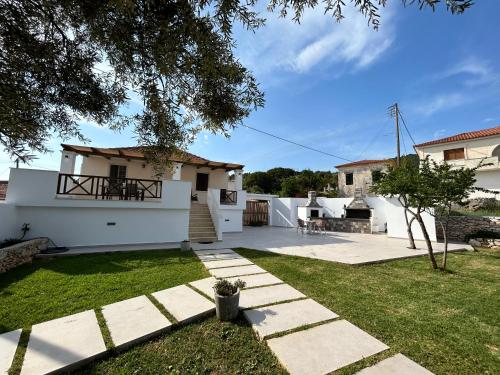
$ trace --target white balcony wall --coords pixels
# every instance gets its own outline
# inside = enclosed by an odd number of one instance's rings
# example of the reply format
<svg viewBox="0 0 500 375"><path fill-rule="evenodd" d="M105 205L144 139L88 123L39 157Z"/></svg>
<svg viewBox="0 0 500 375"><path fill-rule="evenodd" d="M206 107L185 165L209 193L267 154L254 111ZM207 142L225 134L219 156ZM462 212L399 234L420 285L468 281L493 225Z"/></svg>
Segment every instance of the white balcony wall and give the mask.
<svg viewBox="0 0 500 375"><path fill-rule="evenodd" d="M77 246L179 242L188 238L190 199L191 183L184 181L163 181L161 200L156 201L72 199L56 195L58 172L23 169L11 170L6 204L16 207L16 228L25 222L30 224L31 229L26 237L48 237L60 246Z"/></svg>
<svg viewBox="0 0 500 375"><path fill-rule="evenodd" d="M243 232L243 211L246 207L246 191L242 190L237 191L237 204L220 204L220 189L208 189L207 201L216 230L220 230L220 233L231 232Z"/></svg>

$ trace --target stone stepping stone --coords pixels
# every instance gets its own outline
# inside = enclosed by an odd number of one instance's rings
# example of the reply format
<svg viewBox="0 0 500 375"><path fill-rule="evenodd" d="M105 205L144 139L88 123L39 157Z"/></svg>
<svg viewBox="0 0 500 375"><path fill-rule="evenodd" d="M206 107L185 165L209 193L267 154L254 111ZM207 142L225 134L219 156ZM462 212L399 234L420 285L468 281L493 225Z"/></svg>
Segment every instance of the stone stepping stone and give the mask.
<svg viewBox="0 0 500 375"><path fill-rule="evenodd" d="M169 312L176 318L179 323L186 323L192 321L209 314L215 310L215 305L214 303L184 284L179 286L163 290L152 294L167 310Z"/></svg>
<svg viewBox="0 0 500 375"><path fill-rule="evenodd" d="M277 285L269 286L259 288L245 289L240 292L240 308L244 309L277 303L281 302L305 297L305 295L287 284L281 284Z"/></svg>
<svg viewBox="0 0 500 375"><path fill-rule="evenodd" d="M280 337L268 340L267 344L290 374L301 374L316 375L329 373L387 349L386 345L364 331L345 320L340 320L329 323Z"/></svg>
<svg viewBox="0 0 500 375"><path fill-rule="evenodd" d="M250 288L283 283L283 281L269 273L262 273L264 274L247 275L228 278L226 279L232 282L236 281L236 280L240 279L246 283L246 288Z"/></svg>
<svg viewBox="0 0 500 375"><path fill-rule="evenodd" d="M308 299L254 309L246 310L244 312L245 317L252 325L252 327L261 340L273 334L289 330L303 326L337 318L337 314L324 307L312 299Z"/></svg>
<svg viewBox="0 0 500 375"><path fill-rule="evenodd" d="M106 321L113 343L117 349L123 349L134 344L148 339L168 329L172 324L154 305L145 295L107 305L102 308L102 313Z"/></svg>
<svg viewBox="0 0 500 375"><path fill-rule="evenodd" d="M256 265L249 265L247 266L239 266L235 267L221 268L213 269L209 270L210 274L211 274L217 278L227 278L231 277L247 275L252 274L266 273L266 271L260 267Z"/></svg>
<svg viewBox="0 0 500 375"><path fill-rule="evenodd" d="M80 313L33 325L20 375L36 375L56 372L64 372L77 367L103 354L106 349L94 310L89 310Z"/></svg>
<svg viewBox="0 0 500 375"><path fill-rule="evenodd" d="M206 261L202 261L205 267L210 270L211 269L222 268L240 266L248 265L252 265L253 263L247 259L243 258L239 259L230 259L220 260Z"/></svg>
<svg viewBox="0 0 500 375"><path fill-rule="evenodd" d="M1 334L0 335L0 374L7 374L12 364L18 344L22 330L19 329Z"/></svg>
<svg viewBox="0 0 500 375"><path fill-rule="evenodd" d="M433 373L429 371L415 362L400 353L388 358L372 366L364 369L357 373L357 375L398 375L402 374L407 375L433 375Z"/></svg>
<svg viewBox="0 0 500 375"><path fill-rule="evenodd" d="M206 255L225 254L238 254L231 249L213 249L211 250L196 250L193 252L197 255Z"/></svg>
<svg viewBox="0 0 500 375"><path fill-rule="evenodd" d="M201 255L197 255L200 260L204 262L209 261L217 260L232 259L245 259L240 255L236 253L224 253L220 254L213 254Z"/></svg>
<svg viewBox="0 0 500 375"><path fill-rule="evenodd" d="M210 277L192 282L189 283L189 284L209 297L213 299L214 299L214 292L213 287L214 285L217 280L215 277Z"/></svg>

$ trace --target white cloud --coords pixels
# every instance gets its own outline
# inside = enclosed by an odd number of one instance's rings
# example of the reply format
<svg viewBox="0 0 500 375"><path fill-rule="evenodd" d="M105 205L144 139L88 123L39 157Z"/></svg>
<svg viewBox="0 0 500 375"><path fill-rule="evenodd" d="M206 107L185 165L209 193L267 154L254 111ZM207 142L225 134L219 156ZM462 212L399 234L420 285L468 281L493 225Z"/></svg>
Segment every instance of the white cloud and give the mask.
<svg viewBox="0 0 500 375"><path fill-rule="evenodd" d="M496 83L500 80L500 76L495 72L488 60L479 59L472 56L461 61L437 76L438 79L442 79L457 76L465 76L468 78L463 82L468 86L473 86Z"/></svg>
<svg viewBox="0 0 500 375"><path fill-rule="evenodd" d="M285 70L300 73L304 73L320 67L325 68L333 64L337 65L340 70L348 71L366 67L375 62L392 44L394 40L394 29L392 12L388 9L381 8L382 24L377 32L368 26L366 18L352 7L347 6L344 11L346 18L338 23L329 15L325 15L322 6L318 5L315 9L310 9L305 12L300 24L293 22L290 16L284 19L273 13L262 13L268 18L265 26L254 33L242 31L237 34L238 45L237 54L245 65L249 67L258 75L269 74L277 70Z"/></svg>
<svg viewBox="0 0 500 375"><path fill-rule="evenodd" d="M421 115L428 116L432 115L437 112L450 109L455 108L467 102L467 98L463 94L459 93L449 93L447 94L440 94L432 97L428 100L418 103L415 107L415 112Z"/></svg>

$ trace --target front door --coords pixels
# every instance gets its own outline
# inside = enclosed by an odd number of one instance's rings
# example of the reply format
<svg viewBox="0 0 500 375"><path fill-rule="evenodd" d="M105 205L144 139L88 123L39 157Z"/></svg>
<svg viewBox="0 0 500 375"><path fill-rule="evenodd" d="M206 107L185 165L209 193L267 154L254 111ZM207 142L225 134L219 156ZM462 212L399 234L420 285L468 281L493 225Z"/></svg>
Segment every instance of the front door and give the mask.
<svg viewBox="0 0 500 375"><path fill-rule="evenodd" d="M209 174L205 173L197 173L196 178L196 192L198 199L199 203L206 204L208 186L209 180Z"/></svg>

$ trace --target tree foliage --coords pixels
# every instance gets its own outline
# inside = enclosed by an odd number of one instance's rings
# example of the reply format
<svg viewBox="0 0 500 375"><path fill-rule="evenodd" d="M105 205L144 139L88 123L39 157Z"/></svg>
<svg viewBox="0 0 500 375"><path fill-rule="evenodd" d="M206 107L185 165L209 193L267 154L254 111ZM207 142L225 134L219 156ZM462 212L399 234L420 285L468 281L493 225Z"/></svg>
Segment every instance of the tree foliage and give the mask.
<svg viewBox="0 0 500 375"><path fill-rule="evenodd" d="M64 137L77 137L84 141L79 125L79 120L92 121L115 129L134 124L139 144L149 146L152 154L169 153L174 148L186 146L200 129L226 135L254 110L264 104L263 94L253 76L234 56L233 26L236 22L253 31L265 23L255 9L257 0L201 0L197 1L177 0L105 0L101 1L79 0L0 0L0 143L13 156L25 148L46 152L46 142L54 134ZM291 11L294 20L299 21L305 9L321 6L338 20L343 19L344 0L325 0L320 6L316 0L270 0L269 9L285 16ZM378 6L386 6L386 0L352 0L352 4L367 17L369 24L375 28L379 26ZM125 117L120 110L132 94L138 96L144 105L140 112ZM471 5L471 0L442 0L450 12L461 13ZM402 0L404 5L416 3L421 7L435 8L440 0Z"/></svg>
<svg viewBox="0 0 500 375"><path fill-rule="evenodd" d="M251 192L257 193L278 194L283 197L307 196L307 192L311 190L316 190L321 194L322 190L329 185L336 190L337 183L337 174L329 171L317 171L305 170L298 172L289 168L274 168L264 172L256 172L244 174L243 184L245 189Z"/></svg>

